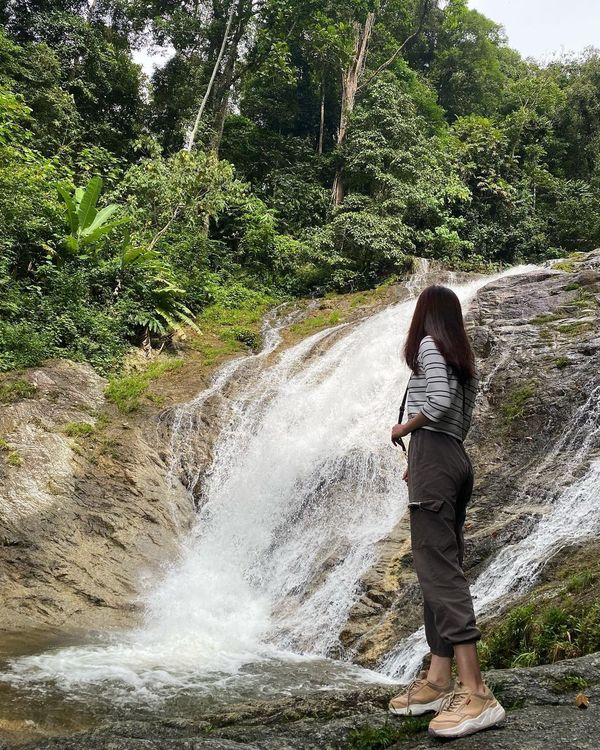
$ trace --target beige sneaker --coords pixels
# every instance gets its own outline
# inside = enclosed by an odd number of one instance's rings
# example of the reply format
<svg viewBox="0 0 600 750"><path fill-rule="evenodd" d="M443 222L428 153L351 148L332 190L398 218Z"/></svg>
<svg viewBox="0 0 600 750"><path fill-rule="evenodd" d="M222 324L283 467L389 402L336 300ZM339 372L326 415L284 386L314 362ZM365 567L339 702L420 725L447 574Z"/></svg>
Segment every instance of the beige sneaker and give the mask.
<svg viewBox="0 0 600 750"><path fill-rule="evenodd" d="M477 693L467 688L457 680L454 692L436 716L429 722L429 733L435 737L446 738L453 738L465 736L493 726L505 719L506 713L487 685L483 694Z"/></svg>
<svg viewBox="0 0 600 750"><path fill-rule="evenodd" d="M410 683L405 691L389 701L389 712L398 715L421 715L425 713L439 711L442 706L453 694L454 684L453 679L445 686L437 685L427 680L427 672L423 671L418 677Z"/></svg>

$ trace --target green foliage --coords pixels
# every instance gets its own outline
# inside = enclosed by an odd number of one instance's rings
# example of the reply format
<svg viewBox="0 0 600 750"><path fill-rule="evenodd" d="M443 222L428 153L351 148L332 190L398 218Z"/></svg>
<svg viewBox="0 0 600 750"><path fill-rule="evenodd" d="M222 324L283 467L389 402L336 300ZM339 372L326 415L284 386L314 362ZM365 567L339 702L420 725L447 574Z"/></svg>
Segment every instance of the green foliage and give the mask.
<svg viewBox="0 0 600 750"><path fill-rule="evenodd" d="M571 364L571 360L569 357L565 356L561 356L555 359L555 366L559 369L563 369L567 367Z"/></svg>
<svg viewBox="0 0 600 750"><path fill-rule="evenodd" d="M129 413L138 409L142 404L145 398L152 400L153 396L149 389L152 382L166 373L183 366L183 359L170 358L156 361L140 370L111 378L105 392L107 399L116 405L120 412Z"/></svg>
<svg viewBox="0 0 600 750"><path fill-rule="evenodd" d="M93 424L86 422L70 422L64 426L63 430L66 435L70 437L84 437L93 434L95 431L95 427Z"/></svg>
<svg viewBox="0 0 600 750"><path fill-rule="evenodd" d="M58 190L64 202L66 207L70 233L64 240L65 248L72 253L80 253L84 247L97 243L100 239L124 223L125 219L109 221L111 217L120 207L111 203L98 211L97 205L102 189L102 179L98 177L92 177L85 188L76 188L72 196L65 186L59 185Z"/></svg>
<svg viewBox="0 0 600 750"><path fill-rule="evenodd" d="M531 604L514 608L493 629L482 641L479 648L480 656L484 668L497 668L533 666L592 653L600 649L600 607L597 603L590 606L565 598L560 606L555 604Z"/></svg>
<svg viewBox="0 0 600 750"><path fill-rule="evenodd" d="M412 256L432 257L455 269L489 271L517 261L555 259L600 246L600 54L594 50L544 66L525 61L507 46L501 28L461 0L433 2L420 20L420 4L406 0L369 6L354 0L325 4L266 1L249 14L246 3L235 5L232 32L208 97L194 150L180 150L207 89L224 33L224 13L209 4L199 14L197 3L161 4L5 3L1 12L0 53L0 371L31 366L55 356L88 361L102 373L112 373L132 345L167 345L174 331L195 328L194 344L208 360L260 345L259 327L242 301L238 321L231 307L218 301L215 289L242 288L270 298L259 310L286 296L366 289L411 268ZM345 139L338 145L343 80L353 63L356 31L372 9L376 16ZM146 82L131 53L148 41L172 45L174 55ZM581 320L555 327L556 319L539 320L541 337L574 336L590 325ZM345 198L334 207L330 199L334 175L340 172ZM554 267L574 271L577 255ZM230 114L233 90L239 114ZM572 304L584 311L585 299Z"/></svg>
<svg viewBox="0 0 600 750"><path fill-rule="evenodd" d="M505 396L500 410L505 426L510 427L514 421L522 417L525 413L526 409L536 392L536 387L535 383L528 383L513 390Z"/></svg>
<svg viewBox="0 0 600 750"><path fill-rule="evenodd" d="M419 717L406 717L399 724L385 722L382 726L376 727L366 724L350 733L350 747L356 750L384 750L403 740L410 738L426 730L431 719L430 715Z"/></svg>
<svg viewBox="0 0 600 750"><path fill-rule="evenodd" d="M589 687L588 681L584 678L574 675L566 675L557 679L555 685L560 692L580 692Z"/></svg>
<svg viewBox="0 0 600 750"><path fill-rule="evenodd" d="M35 394L35 387L30 382L20 379L8 380L0 383L0 403L9 403L28 398L32 398Z"/></svg>
<svg viewBox="0 0 600 750"><path fill-rule="evenodd" d="M10 466L17 467L21 466L23 463L23 459L19 452L15 450L13 450L8 453L7 458L7 462Z"/></svg>

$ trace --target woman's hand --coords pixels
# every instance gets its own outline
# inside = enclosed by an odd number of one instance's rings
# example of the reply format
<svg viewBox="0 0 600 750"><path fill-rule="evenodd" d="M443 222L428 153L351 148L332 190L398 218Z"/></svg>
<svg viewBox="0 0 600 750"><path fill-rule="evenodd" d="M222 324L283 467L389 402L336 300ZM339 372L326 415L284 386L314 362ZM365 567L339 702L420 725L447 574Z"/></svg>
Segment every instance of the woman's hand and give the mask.
<svg viewBox="0 0 600 750"><path fill-rule="evenodd" d="M402 479L406 482L408 482L408 474L409 476L408 468L406 468L403 474Z"/></svg>
<svg viewBox="0 0 600 750"><path fill-rule="evenodd" d="M404 437L408 435L410 431L406 429L407 425L406 424L397 424L392 428L391 437L392 443L395 445L399 445L399 440Z"/></svg>

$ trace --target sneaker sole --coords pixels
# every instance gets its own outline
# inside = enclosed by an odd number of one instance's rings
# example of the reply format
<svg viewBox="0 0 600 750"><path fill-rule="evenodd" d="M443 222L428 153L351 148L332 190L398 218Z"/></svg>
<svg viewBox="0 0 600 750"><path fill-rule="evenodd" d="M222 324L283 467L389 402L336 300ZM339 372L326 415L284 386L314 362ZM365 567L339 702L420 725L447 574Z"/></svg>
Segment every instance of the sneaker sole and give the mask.
<svg viewBox="0 0 600 750"><path fill-rule="evenodd" d="M395 708L389 705L389 711L391 714L405 716L418 716L430 712L435 712L439 711L442 705L448 696L444 696L441 698L426 704L413 704L405 708Z"/></svg>
<svg viewBox="0 0 600 750"><path fill-rule="evenodd" d="M429 734L436 737L449 738L456 738L466 736L494 726L504 720L506 716L504 708L498 703L485 710L478 716L464 721L459 727L446 729L435 729L429 728Z"/></svg>

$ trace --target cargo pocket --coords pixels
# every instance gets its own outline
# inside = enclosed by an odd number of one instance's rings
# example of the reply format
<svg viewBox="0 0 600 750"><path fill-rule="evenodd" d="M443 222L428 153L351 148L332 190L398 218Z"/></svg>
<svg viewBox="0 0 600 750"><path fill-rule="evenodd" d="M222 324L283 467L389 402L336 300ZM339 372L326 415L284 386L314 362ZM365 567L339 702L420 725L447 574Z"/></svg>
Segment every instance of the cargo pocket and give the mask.
<svg viewBox="0 0 600 750"><path fill-rule="evenodd" d="M444 499L432 497L409 503L411 536L411 543L413 548L427 546L446 546L448 542L449 529L447 515L442 508L446 504Z"/></svg>

